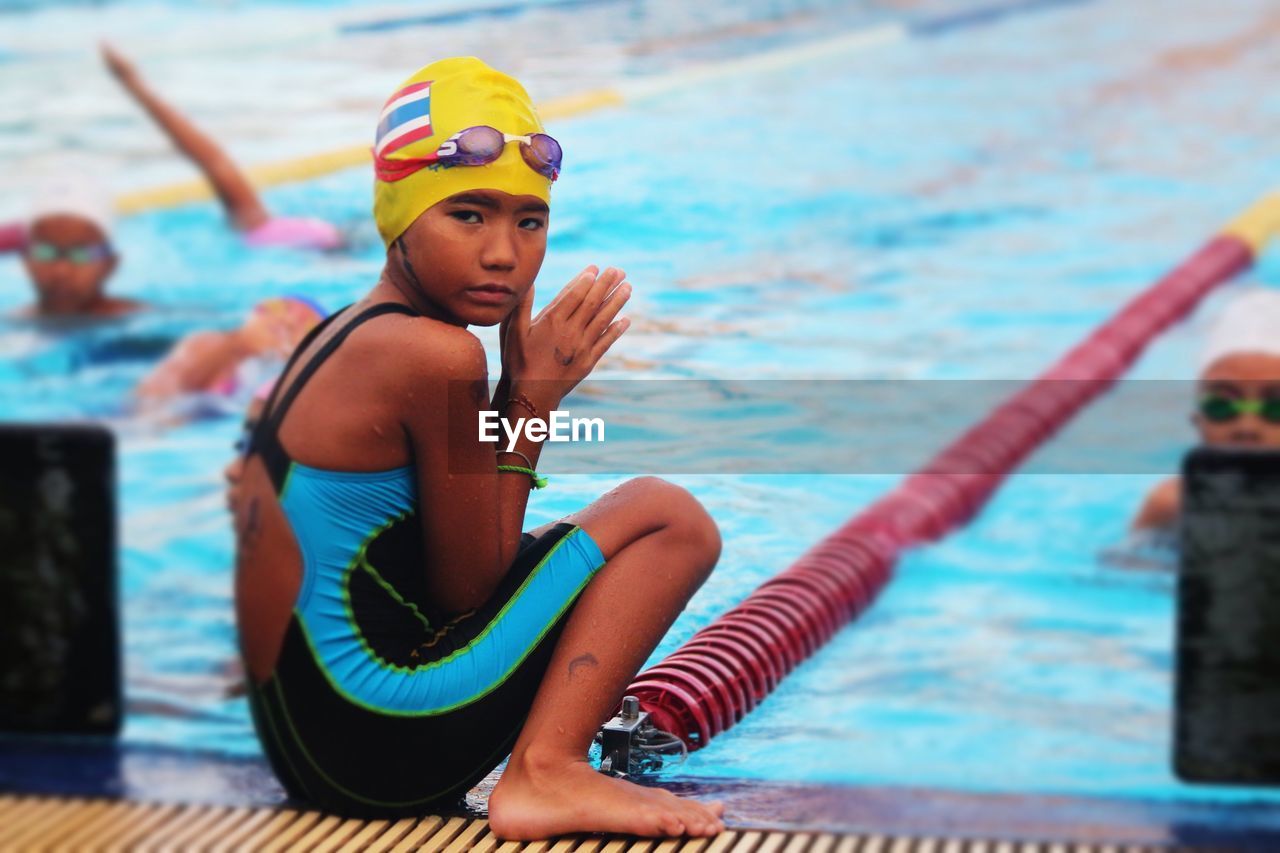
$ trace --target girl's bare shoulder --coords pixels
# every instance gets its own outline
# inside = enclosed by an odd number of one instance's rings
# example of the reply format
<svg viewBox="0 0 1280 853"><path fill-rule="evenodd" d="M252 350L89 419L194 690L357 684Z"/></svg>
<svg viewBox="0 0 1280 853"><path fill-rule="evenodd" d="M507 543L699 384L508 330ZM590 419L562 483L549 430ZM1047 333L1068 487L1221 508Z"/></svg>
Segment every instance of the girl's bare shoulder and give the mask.
<svg viewBox="0 0 1280 853"><path fill-rule="evenodd" d="M362 336L356 354L367 361L371 370L390 380L400 379L419 382L425 379L453 380L487 378L487 362L482 342L475 335L463 328L425 317L391 316L385 318L378 334Z"/></svg>

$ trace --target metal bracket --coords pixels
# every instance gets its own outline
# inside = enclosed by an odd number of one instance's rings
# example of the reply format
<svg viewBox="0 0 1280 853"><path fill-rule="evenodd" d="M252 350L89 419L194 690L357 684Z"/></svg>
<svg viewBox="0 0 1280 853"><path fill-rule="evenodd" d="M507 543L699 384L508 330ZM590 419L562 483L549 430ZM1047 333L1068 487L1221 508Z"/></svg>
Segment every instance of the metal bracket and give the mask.
<svg viewBox="0 0 1280 853"><path fill-rule="evenodd" d="M601 758L600 771L618 777L636 776L655 773L663 767L667 758L679 752L682 761L686 751L682 742L673 735L659 729L651 722L649 712L641 711L639 698L627 695L623 700L619 714L603 725L595 740L601 745Z"/></svg>

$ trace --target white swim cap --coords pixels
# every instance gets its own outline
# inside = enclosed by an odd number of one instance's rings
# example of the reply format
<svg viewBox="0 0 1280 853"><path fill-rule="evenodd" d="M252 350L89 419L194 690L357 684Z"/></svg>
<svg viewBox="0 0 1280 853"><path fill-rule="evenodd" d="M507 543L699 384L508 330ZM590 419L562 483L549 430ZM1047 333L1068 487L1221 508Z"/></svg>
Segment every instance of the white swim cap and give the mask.
<svg viewBox="0 0 1280 853"><path fill-rule="evenodd" d="M107 191L96 179L87 174L75 172L50 177L40 182L31 198L26 218L28 227L41 218L56 215L73 215L92 222L110 239L114 223L114 203Z"/></svg>
<svg viewBox="0 0 1280 853"><path fill-rule="evenodd" d="M1280 290L1255 287L1241 292L1225 305L1212 323L1201 355L1199 367L1201 374L1223 356L1240 353L1263 353L1280 357Z"/></svg>

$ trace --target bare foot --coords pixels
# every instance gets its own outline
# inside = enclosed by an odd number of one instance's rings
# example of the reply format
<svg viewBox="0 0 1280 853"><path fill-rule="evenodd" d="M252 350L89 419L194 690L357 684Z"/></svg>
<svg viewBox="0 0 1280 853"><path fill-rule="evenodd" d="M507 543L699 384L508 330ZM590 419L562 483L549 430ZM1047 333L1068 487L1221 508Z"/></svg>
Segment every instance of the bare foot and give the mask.
<svg viewBox="0 0 1280 853"><path fill-rule="evenodd" d="M652 837L711 836L724 831L721 803L704 804L675 796L666 790L647 788L599 773L584 761L517 759L514 755L489 799L489 823L494 835L505 840L539 840L574 832L603 832Z"/></svg>

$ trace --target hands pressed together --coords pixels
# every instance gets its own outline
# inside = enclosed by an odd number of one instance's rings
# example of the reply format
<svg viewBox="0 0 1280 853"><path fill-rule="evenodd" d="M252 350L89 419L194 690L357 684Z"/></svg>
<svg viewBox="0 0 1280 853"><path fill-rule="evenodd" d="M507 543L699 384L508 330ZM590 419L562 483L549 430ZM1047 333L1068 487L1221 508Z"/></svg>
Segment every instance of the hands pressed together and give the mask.
<svg viewBox="0 0 1280 853"><path fill-rule="evenodd" d="M622 270L610 267L601 272L592 264L577 276L535 317L531 316L535 289L531 286L513 312L500 326L500 344L503 375L509 380L512 391L528 394L550 411L583 379L589 375L601 358L627 329L631 323L628 318L615 319L633 292Z"/></svg>

